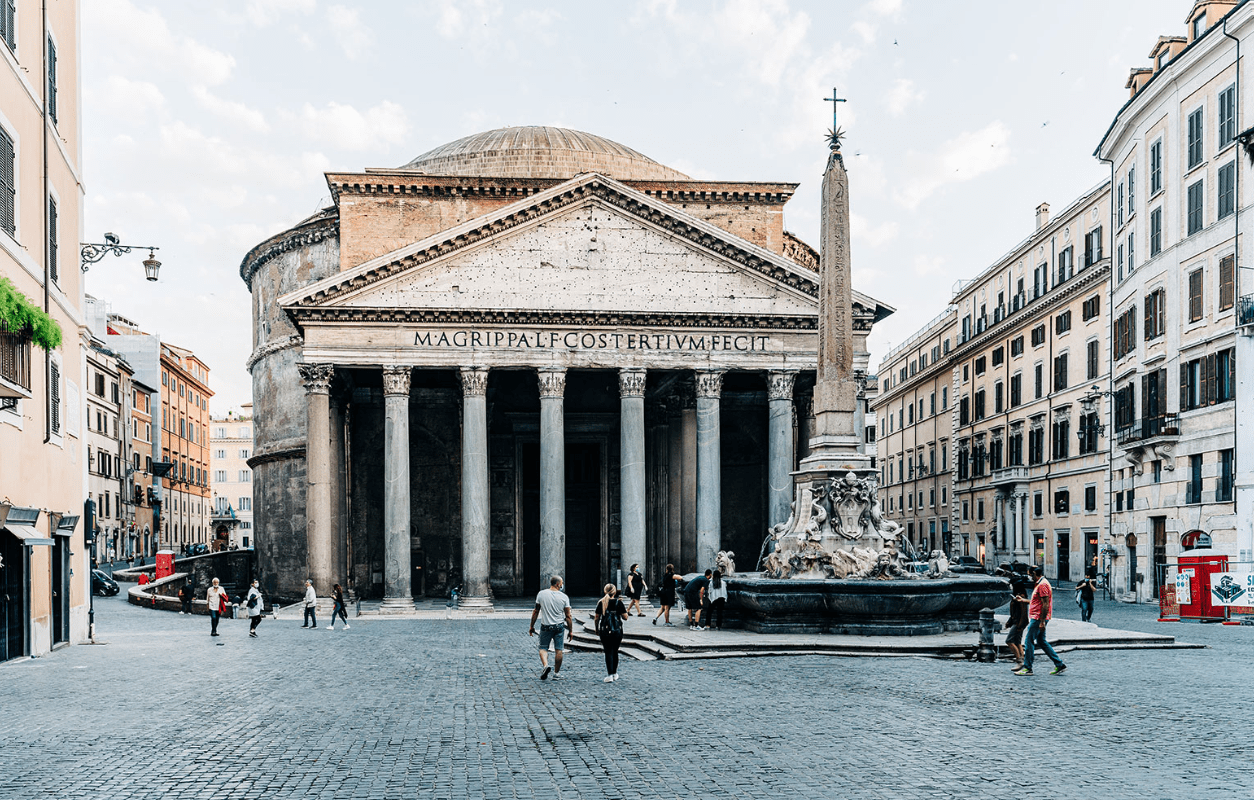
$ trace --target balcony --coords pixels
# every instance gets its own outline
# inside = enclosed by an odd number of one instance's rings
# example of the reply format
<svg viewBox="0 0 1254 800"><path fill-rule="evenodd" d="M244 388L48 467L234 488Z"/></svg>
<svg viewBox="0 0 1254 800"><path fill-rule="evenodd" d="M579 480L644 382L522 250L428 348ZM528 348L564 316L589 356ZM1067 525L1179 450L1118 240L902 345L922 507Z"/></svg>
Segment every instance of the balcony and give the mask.
<svg viewBox="0 0 1254 800"><path fill-rule="evenodd" d="M1126 448L1152 439L1163 438L1174 438L1179 436L1179 414L1168 414L1136 421L1131 424L1120 428L1116 432L1116 439L1118 446Z"/></svg>
<svg viewBox="0 0 1254 800"><path fill-rule="evenodd" d="M1247 328L1254 328L1254 295L1246 295L1239 299L1237 305L1237 323L1238 327Z"/></svg>
<svg viewBox="0 0 1254 800"><path fill-rule="evenodd" d="M0 398L31 398L31 336L27 333L16 333L0 330Z"/></svg>
<svg viewBox="0 0 1254 800"><path fill-rule="evenodd" d="M1028 468L1021 466L1013 466L992 471L989 483L995 487L1006 486L1011 486L1021 483L1027 483L1029 479L1029 472Z"/></svg>

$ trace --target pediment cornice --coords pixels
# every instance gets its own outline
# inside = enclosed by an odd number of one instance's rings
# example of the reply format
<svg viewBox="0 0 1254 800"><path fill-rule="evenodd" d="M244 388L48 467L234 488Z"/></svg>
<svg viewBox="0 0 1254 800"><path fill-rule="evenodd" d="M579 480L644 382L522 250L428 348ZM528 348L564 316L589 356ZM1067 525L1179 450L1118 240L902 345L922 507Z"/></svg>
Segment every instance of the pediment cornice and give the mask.
<svg viewBox="0 0 1254 800"><path fill-rule="evenodd" d="M312 306L293 309L302 322L335 323L385 323L459 325L517 325L631 327L651 327L794 330L817 330L818 315L703 314L652 312L515 310L499 309L451 309L343 306Z"/></svg>

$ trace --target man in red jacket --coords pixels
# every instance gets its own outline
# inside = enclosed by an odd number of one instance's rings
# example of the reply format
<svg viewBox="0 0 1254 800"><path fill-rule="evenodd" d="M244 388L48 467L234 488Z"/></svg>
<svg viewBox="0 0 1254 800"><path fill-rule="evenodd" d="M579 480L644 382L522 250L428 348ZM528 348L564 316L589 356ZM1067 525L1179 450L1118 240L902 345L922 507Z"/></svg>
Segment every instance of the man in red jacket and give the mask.
<svg viewBox="0 0 1254 800"><path fill-rule="evenodd" d="M1022 666L1014 671L1014 675L1029 676L1033 674L1032 666L1037 641L1055 666L1051 674L1061 674L1066 670L1066 666L1046 639L1046 625L1052 617L1052 587L1044 577L1040 566L1032 565L1029 569L1029 574L1034 586L1029 605L1028 613L1029 621L1024 643L1024 657Z"/></svg>

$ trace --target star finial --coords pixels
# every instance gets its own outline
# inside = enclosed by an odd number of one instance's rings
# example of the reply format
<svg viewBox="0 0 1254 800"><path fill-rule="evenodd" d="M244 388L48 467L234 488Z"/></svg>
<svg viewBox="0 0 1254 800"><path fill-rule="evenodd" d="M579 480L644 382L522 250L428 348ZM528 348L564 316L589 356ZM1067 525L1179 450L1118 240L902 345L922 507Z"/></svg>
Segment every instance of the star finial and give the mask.
<svg viewBox="0 0 1254 800"><path fill-rule="evenodd" d="M842 128L837 128L833 129L829 129L825 137L831 150L839 151L842 141L846 135Z"/></svg>

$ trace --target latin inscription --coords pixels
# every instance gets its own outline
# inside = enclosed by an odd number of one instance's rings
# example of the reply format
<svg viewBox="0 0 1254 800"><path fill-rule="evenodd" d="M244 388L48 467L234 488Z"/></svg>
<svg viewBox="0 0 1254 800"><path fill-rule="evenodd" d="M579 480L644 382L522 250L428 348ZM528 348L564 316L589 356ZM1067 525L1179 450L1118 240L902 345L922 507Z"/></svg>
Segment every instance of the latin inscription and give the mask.
<svg viewBox="0 0 1254 800"><path fill-rule="evenodd" d="M770 336L741 334L713 334L707 335L563 331L490 331L454 330L450 331L421 331L414 334L414 346L428 348L474 348L669 351L679 352L716 351L761 352L768 350Z"/></svg>

